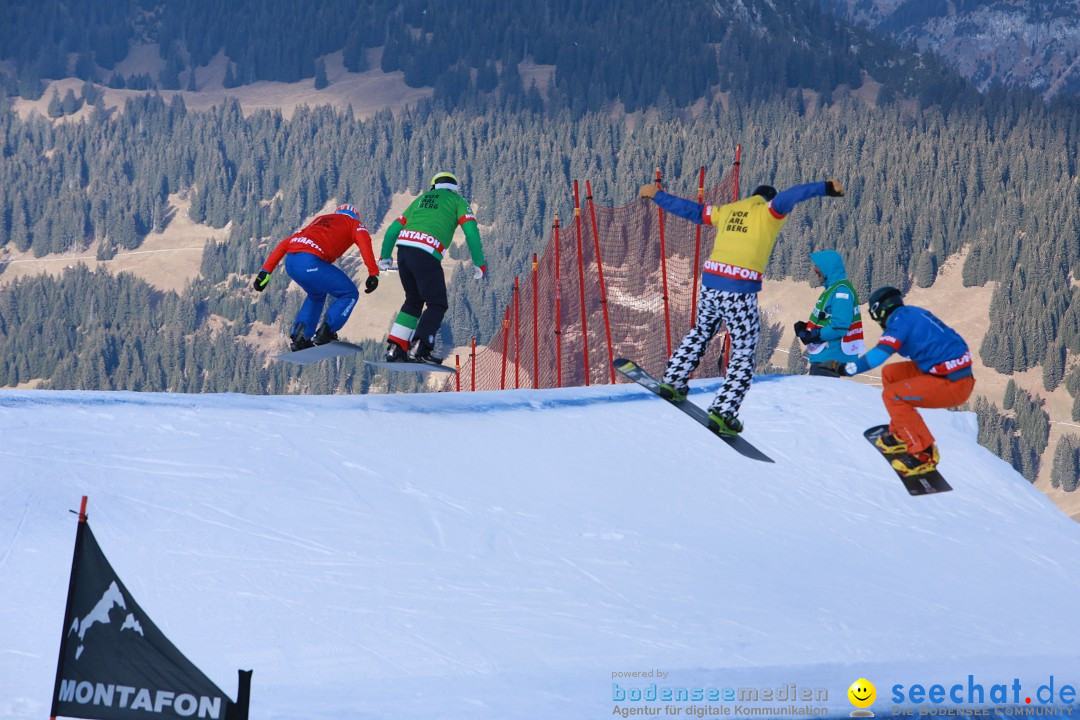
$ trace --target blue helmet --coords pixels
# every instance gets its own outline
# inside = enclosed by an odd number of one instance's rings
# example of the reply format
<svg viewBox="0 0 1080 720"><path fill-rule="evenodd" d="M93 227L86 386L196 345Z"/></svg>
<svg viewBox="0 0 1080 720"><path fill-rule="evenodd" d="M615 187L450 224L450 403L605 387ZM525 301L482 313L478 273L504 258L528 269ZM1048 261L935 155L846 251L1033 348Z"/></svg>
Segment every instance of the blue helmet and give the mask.
<svg viewBox="0 0 1080 720"><path fill-rule="evenodd" d="M355 207L351 204L343 204L336 208L335 213L338 214L344 214L356 220L360 220L359 215Z"/></svg>

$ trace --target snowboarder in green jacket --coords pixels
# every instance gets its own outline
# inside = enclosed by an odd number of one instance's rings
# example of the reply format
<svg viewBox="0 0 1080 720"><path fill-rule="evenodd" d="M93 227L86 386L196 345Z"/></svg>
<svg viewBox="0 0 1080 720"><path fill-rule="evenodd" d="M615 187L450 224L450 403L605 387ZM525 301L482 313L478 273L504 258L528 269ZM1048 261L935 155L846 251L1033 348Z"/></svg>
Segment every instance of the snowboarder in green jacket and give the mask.
<svg viewBox="0 0 1080 720"><path fill-rule="evenodd" d="M441 364L443 359L433 356L436 336L448 307L445 277L441 263L458 225L462 228L474 265L474 280L483 280L487 272L479 230L471 207L461 195L457 178L450 172L439 172L431 179L431 188L414 200L398 219L391 224L385 234L378 263L379 269L388 270L392 267L391 254L396 245L399 275L406 297L388 335L386 358L389 362L414 361Z"/></svg>

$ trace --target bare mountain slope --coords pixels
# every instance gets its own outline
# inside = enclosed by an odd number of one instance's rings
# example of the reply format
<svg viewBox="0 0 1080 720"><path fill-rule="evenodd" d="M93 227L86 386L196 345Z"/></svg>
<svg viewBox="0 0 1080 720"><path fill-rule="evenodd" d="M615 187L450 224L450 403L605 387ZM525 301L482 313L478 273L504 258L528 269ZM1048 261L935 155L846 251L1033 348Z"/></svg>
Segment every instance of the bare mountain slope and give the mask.
<svg viewBox="0 0 1080 720"><path fill-rule="evenodd" d="M921 50L933 50L983 91L996 82L1009 87L1028 88L1049 98L1059 94L1076 94L1080 89L1080 3L1075 0L997 0L993 2L962 2L931 3L920 0L829 0L839 13L856 22L906 43L915 43Z"/></svg>

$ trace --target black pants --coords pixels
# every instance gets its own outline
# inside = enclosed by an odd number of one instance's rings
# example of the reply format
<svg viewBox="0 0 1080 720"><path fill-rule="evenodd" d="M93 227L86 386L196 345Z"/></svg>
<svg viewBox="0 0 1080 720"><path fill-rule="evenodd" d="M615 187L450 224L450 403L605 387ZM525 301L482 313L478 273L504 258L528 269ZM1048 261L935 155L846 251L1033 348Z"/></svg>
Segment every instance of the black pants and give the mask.
<svg viewBox="0 0 1080 720"><path fill-rule="evenodd" d="M836 365L829 363L818 363L810 362L808 374L812 376L821 376L838 378L843 377L838 370Z"/></svg>
<svg viewBox="0 0 1080 720"><path fill-rule="evenodd" d="M401 308L403 313L419 318L414 338L426 341L434 345L434 341L448 307L447 293L444 272L440 261L428 252L412 247L397 247L397 258L399 277L406 296Z"/></svg>

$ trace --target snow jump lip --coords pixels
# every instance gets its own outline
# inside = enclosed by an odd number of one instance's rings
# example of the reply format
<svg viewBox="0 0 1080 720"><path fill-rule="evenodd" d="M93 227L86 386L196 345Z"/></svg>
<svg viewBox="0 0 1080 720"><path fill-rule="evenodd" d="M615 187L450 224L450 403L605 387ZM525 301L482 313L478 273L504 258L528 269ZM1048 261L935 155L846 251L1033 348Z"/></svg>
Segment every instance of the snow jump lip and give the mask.
<svg viewBox="0 0 1080 720"><path fill-rule="evenodd" d="M325 409L330 402L335 410L361 409L386 412L408 412L423 408L425 413L448 414L552 409L593 406L601 404L643 402L651 399L637 392L633 384L622 383L617 385L590 386L588 396L581 396L582 387L435 393L409 395L381 394L301 396L297 395L247 395L236 393L192 394L158 392L51 390L16 390L0 392L0 408L14 409L37 407L102 407L119 405L192 409L236 408L238 403L249 409L281 409L285 407L317 405ZM691 389L691 396L713 392L719 386L718 382L698 385Z"/></svg>

